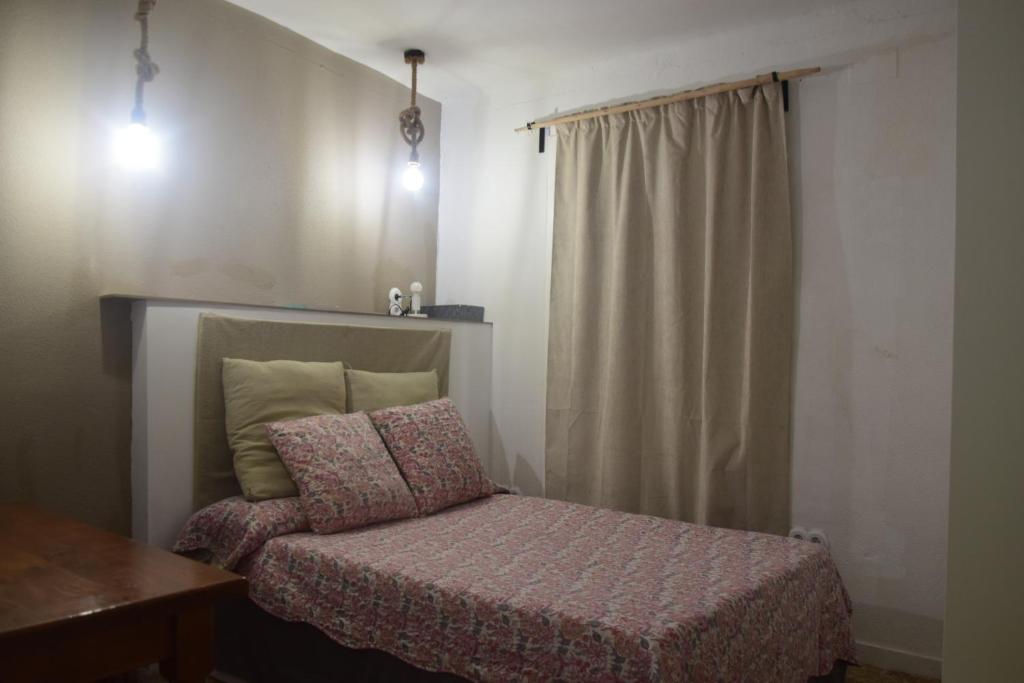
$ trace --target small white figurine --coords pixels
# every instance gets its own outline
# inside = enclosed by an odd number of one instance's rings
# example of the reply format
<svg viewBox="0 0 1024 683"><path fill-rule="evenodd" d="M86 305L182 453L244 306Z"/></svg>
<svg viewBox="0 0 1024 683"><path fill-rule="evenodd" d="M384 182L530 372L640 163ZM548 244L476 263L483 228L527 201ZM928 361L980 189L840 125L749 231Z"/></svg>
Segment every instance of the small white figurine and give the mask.
<svg viewBox="0 0 1024 683"><path fill-rule="evenodd" d="M402 316L404 313L402 306L402 299L404 298L400 289L394 287L389 291L388 298L388 315L393 316Z"/></svg>
<svg viewBox="0 0 1024 683"><path fill-rule="evenodd" d="M423 289L423 285L418 281L410 284L411 298L411 310L408 315L412 317L427 317L426 314L420 313L421 301L421 293Z"/></svg>

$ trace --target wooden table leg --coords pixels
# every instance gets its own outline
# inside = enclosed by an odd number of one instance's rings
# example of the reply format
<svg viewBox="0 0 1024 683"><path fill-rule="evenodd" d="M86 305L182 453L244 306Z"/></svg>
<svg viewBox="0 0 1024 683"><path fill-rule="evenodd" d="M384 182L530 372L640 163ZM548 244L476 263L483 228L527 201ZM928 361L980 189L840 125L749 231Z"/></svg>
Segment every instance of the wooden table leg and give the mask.
<svg viewBox="0 0 1024 683"><path fill-rule="evenodd" d="M213 662L212 650L213 626L212 608L207 605L189 608L172 616L170 626L171 630L172 650L171 655L160 663L161 674L172 683L203 683L212 668Z"/></svg>

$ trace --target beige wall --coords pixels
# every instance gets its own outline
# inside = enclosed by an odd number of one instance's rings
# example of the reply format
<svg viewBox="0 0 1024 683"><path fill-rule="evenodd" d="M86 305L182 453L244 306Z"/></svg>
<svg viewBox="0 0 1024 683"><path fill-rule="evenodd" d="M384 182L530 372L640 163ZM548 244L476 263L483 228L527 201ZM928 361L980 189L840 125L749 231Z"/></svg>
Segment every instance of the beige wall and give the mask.
<svg viewBox="0 0 1024 683"><path fill-rule="evenodd" d="M1024 5L1013 0L975 0L960 3L958 17L958 79L956 277L949 567L943 680L954 683L1022 680L1021 646L1024 642L1024 421L1024 222L1020 205L1024 176L1024 137L1019 129L1024 118L1024 93L1019 86L1024 65Z"/></svg>
<svg viewBox="0 0 1024 683"><path fill-rule="evenodd" d="M428 135L421 149L428 184L416 196L402 190L397 177L408 151L398 134L396 113L408 103L408 88L221 0L177 0L158 3L151 20L151 53L162 70L145 94L151 127L163 135L166 161L160 173L128 173L110 165L110 129L126 121L131 108L137 28L133 0L4 0L0 5L0 445L0 500L26 499L121 532L129 529L129 358L127 309L123 304L100 304L99 293L112 291L269 304L308 305L358 311L382 310L387 287L422 280L427 304L433 301L436 242L439 103L422 100Z"/></svg>

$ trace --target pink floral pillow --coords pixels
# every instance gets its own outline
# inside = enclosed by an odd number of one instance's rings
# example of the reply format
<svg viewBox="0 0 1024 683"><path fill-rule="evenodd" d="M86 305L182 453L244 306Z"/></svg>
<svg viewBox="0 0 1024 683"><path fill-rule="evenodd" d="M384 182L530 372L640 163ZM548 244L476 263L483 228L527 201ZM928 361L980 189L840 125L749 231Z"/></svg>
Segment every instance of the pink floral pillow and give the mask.
<svg viewBox="0 0 1024 683"><path fill-rule="evenodd" d="M241 559L261 548L265 542L277 536L309 530L309 522L297 497L277 498L259 502L249 502L239 495L219 501L194 513L181 531L173 548L174 552L185 554L201 553L216 565L230 570L234 568Z"/></svg>
<svg viewBox="0 0 1024 683"><path fill-rule="evenodd" d="M425 515L456 504L493 494L495 489L483 470L465 426L455 406L450 399L442 399L409 406L385 408L371 413L370 417L412 491L420 515Z"/></svg>
<svg viewBox="0 0 1024 683"><path fill-rule="evenodd" d="M270 439L299 489L301 502L315 533L326 534L378 522L416 516L416 505L405 482L370 420L364 412L342 415L323 415L282 422L267 423L266 428Z"/></svg>

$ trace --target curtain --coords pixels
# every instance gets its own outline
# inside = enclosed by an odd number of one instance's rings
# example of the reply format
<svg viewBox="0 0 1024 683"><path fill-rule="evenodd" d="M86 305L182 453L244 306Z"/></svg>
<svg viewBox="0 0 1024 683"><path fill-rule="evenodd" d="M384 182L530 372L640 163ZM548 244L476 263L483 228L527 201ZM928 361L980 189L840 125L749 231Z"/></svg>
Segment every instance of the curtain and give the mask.
<svg viewBox="0 0 1024 683"><path fill-rule="evenodd" d="M775 84L561 126L558 130L546 420L546 491L551 497L718 526L785 533L789 526L790 454L790 383L793 324L792 246L786 142L781 86Z"/></svg>

